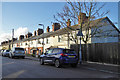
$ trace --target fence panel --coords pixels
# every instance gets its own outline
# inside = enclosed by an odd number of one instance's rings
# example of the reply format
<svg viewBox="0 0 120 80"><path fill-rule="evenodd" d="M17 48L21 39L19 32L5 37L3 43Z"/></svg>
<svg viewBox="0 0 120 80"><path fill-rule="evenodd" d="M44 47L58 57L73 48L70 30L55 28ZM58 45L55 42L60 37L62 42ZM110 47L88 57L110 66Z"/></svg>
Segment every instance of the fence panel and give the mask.
<svg viewBox="0 0 120 80"><path fill-rule="evenodd" d="M91 44L88 44L88 49L85 48L87 48L85 44L82 44L82 60L86 61L89 60L87 61L99 62L104 63L119 64L120 62L119 63L120 59L119 61L120 54L119 51L120 47L119 49L120 46L119 43L95 43ZM74 49L78 54L78 51L76 51L80 48L75 45L76 44L71 44L71 48ZM89 52L86 52L87 51Z"/></svg>

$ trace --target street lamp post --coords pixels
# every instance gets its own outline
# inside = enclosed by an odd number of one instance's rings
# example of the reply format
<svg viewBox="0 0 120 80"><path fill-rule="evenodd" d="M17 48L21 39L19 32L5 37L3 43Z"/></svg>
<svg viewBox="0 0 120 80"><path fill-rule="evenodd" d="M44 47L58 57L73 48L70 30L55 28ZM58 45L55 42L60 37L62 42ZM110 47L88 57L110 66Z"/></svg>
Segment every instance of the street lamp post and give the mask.
<svg viewBox="0 0 120 80"><path fill-rule="evenodd" d="M81 65L82 61L82 57L81 46L81 38L83 35L82 30L80 29L77 35L78 36L80 36L80 43L79 56L79 62Z"/></svg>
<svg viewBox="0 0 120 80"><path fill-rule="evenodd" d="M12 49L13 47L13 43L14 33L14 29L12 29Z"/></svg>
<svg viewBox="0 0 120 80"><path fill-rule="evenodd" d="M44 25L43 24L39 24L37 25L43 26L43 54L44 52Z"/></svg>

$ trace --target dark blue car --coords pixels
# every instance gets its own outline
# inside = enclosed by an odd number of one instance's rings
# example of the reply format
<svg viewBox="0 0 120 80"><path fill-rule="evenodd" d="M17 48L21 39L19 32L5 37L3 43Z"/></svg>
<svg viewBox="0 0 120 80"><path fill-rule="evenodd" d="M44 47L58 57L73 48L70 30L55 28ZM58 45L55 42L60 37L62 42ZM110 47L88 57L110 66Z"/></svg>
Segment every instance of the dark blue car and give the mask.
<svg viewBox="0 0 120 80"><path fill-rule="evenodd" d="M40 64L43 65L44 63L48 63L55 64L55 67L58 67L56 68L60 67L64 64L70 64L72 67L76 67L78 63L78 59L77 55L74 50L69 49L57 48L52 48L54 49L50 49L42 55L40 57Z"/></svg>

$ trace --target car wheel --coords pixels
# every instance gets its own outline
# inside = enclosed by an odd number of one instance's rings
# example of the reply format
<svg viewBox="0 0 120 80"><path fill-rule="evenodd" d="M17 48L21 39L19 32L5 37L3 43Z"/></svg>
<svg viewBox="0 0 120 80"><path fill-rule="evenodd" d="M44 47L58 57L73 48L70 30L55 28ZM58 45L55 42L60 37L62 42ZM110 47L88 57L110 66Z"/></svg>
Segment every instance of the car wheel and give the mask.
<svg viewBox="0 0 120 80"><path fill-rule="evenodd" d="M77 67L77 63L73 63L75 64L71 64L71 67Z"/></svg>
<svg viewBox="0 0 120 80"><path fill-rule="evenodd" d="M10 54L8 56L10 59Z"/></svg>
<svg viewBox="0 0 120 80"><path fill-rule="evenodd" d="M5 57L4 53L3 56L4 57Z"/></svg>
<svg viewBox="0 0 120 80"><path fill-rule="evenodd" d="M9 54L9 58L12 58L12 56L13 55Z"/></svg>
<svg viewBox="0 0 120 80"><path fill-rule="evenodd" d="M55 61L55 67L60 68L61 66L60 62L57 58Z"/></svg>
<svg viewBox="0 0 120 80"><path fill-rule="evenodd" d="M40 58L40 64L43 65L44 65L44 61L43 58Z"/></svg>
<svg viewBox="0 0 120 80"><path fill-rule="evenodd" d="M13 58L15 57L11 55L12 60Z"/></svg>
<svg viewBox="0 0 120 80"><path fill-rule="evenodd" d="M10 53L9 57L12 58L12 55Z"/></svg>
<svg viewBox="0 0 120 80"><path fill-rule="evenodd" d="M24 56L21 58L24 59L26 57Z"/></svg>

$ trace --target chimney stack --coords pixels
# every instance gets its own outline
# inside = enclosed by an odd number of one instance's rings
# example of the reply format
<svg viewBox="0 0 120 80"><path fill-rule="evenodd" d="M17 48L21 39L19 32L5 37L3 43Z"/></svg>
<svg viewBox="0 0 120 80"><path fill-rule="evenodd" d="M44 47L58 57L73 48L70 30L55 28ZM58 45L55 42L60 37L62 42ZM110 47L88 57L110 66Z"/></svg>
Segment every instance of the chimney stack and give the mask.
<svg viewBox="0 0 120 80"><path fill-rule="evenodd" d="M37 32L37 36L43 33L43 29L38 28Z"/></svg>
<svg viewBox="0 0 120 80"><path fill-rule="evenodd" d="M32 33L29 32L28 34L28 38L32 36Z"/></svg>
<svg viewBox="0 0 120 80"><path fill-rule="evenodd" d="M69 18L66 23L68 28L69 27L71 26L71 22Z"/></svg>
<svg viewBox="0 0 120 80"><path fill-rule="evenodd" d="M20 40L24 39L24 35L20 35L19 37L19 41Z"/></svg>
<svg viewBox="0 0 120 80"><path fill-rule="evenodd" d="M25 36L27 39L27 34Z"/></svg>
<svg viewBox="0 0 120 80"><path fill-rule="evenodd" d="M79 13L78 20L78 24L82 23L80 22L84 23L87 19L88 18L85 13Z"/></svg>
<svg viewBox="0 0 120 80"><path fill-rule="evenodd" d="M13 42L17 40L17 38L13 38Z"/></svg>
<svg viewBox="0 0 120 80"><path fill-rule="evenodd" d="M29 33L24 36L27 38L28 38L32 36L32 33L28 32Z"/></svg>
<svg viewBox="0 0 120 80"><path fill-rule="evenodd" d="M50 29L48 25L47 30L47 32L50 32Z"/></svg>
<svg viewBox="0 0 120 80"><path fill-rule="evenodd" d="M53 23L52 27L52 31L55 31L60 29L60 24L58 23Z"/></svg>

